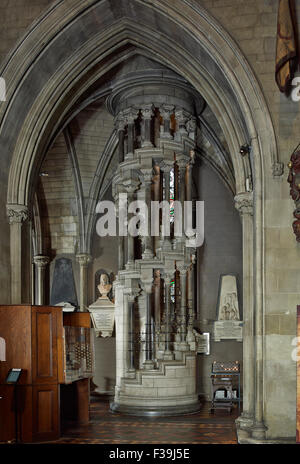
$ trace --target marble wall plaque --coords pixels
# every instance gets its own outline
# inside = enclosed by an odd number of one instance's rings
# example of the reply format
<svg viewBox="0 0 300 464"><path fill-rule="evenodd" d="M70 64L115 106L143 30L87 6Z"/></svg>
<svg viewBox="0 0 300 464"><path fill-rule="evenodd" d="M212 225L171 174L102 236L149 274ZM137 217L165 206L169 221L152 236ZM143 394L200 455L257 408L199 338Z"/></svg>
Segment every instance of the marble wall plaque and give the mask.
<svg viewBox="0 0 300 464"><path fill-rule="evenodd" d="M202 354L209 355L210 353L210 333L205 333L201 334L197 334L196 336L197 344L197 352L198 354Z"/></svg>
<svg viewBox="0 0 300 464"><path fill-rule="evenodd" d="M115 306L108 298L104 299L99 298L96 302L89 306L89 310L91 314L92 323L96 333L96 337L111 337L114 329L115 317Z"/></svg>
<svg viewBox="0 0 300 464"><path fill-rule="evenodd" d="M231 320L227 321L218 321L214 322L214 341L219 341L229 339L235 339L238 341L242 341L243 335L242 329L243 323L242 321L238 321Z"/></svg>
<svg viewBox="0 0 300 464"><path fill-rule="evenodd" d="M77 308L78 303L75 284L71 259L66 258L62 257L55 260L55 266L53 274L53 278L50 301L50 305L55 305L61 302L66 302L70 303Z"/></svg>

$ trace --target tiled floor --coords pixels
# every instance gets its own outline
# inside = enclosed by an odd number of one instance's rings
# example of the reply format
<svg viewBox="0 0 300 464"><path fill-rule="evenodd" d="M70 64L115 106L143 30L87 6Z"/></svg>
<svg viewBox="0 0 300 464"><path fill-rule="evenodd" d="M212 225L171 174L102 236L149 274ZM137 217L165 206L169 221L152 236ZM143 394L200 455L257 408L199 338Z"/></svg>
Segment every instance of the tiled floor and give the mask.
<svg viewBox="0 0 300 464"><path fill-rule="evenodd" d="M62 438L54 443L91 444L236 444L237 442L235 425L234 421L239 414L235 408L231 414L225 411L220 411L210 414L209 409L210 403L205 403L199 413L185 416L152 418L146 418L113 414L109 412L109 405L107 401L95 401L91 403L91 419L88 425L81 426L67 425L62 431Z"/></svg>

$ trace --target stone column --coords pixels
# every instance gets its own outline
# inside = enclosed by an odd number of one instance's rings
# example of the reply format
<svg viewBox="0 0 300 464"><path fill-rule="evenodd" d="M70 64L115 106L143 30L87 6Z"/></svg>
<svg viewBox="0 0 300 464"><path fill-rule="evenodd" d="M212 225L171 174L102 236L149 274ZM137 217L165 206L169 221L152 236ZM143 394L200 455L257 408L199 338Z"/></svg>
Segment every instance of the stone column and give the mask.
<svg viewBox="0 0 300 464"><path fill-rule="evenodd" d="M153 355L152 332L151 302L151 289L150 292L147 288L146 293L146 318L145 337L146 347L145 345L146 353L146 358L144 364L143 362L144 369L151 370L149 369L154 369Z"/></svg>
<svg viewBox="0 0 300 464"><path fill-rule="evenodd" d="M176 154L176 162L178 166L179 170L178 189L178 200L180 201L182 210L182 215L181 234L182 234L181 238L184 239L185 235L184 234L184 208L185 204L184 204L186 197L185 181L186 175L186 169L189 159L190 158L183 154Z"/></svg>
<svg viewBox="0 0 300 464"><path fill-rule="evenodd" d="M161 171L163 174L165 189L164 201L166 201L170 204L170 172L174 165L174 163L170 160L165 160L160 163L160 167ZM164 233L164 239L165 237L167 241L170 239L170 234Z"/></svg>
<svg viewBox="0 0 300 464"><path fill-rule="evenodd" d="M242 220L243 240L243 318L244 322L243 329L243 411L241 415L237 420L237 425L242 429L248 429L252 427L254 422L255 400L255 360L254 339L253 280L253 200L252 193L247 192L239 194L235 198L235 206L239 212Z"/></svg>
<svg viewBox="0 0 300 464"><path fill-rule="evenodd" d="M91 256L89 254L85 253L81 253L76 256L76 258L80 265L80 311L85 311L87 310L88 296L88 264L89 264L91 260Z"/></svg>
<svg viewBox="0 0 300 464"><path fill-rule="evenodd" d="M170 132L170 117L174 110L174 106L164 104L159 109L161 117L162 115L163 121L163 129L160 134L161 138L166 139L171 139L172 137L171 133Z"/></svg>
<svg viewBox="0 0 300 464"><path fill-rule="evenodd" d="M193 180L192 175L193 168L195 161L195 154L194 150L191 150L190 153L190 157L189 161L187 165L186 176L186 201L191 201L193 200L192 183Z"/></svg>
<svg viewBox="0 0 300 464"><path fill-rule="evenodd" d="M10 227L10 248L11 270L11 304L19 304L24 303L22 296L22 289L23 273L27 271L22 267L22 226L29 218L28 208L24 205L13 204L15 205L7 205L7 214Z"/></svg>
<svg viewBox="0 0 300 464"><path fill-rule="evenodd" d="M145 191L145 202L147 206L148 215L147 220L147 224L146 224L148 236L147 234L144 238L144 243L145 245L142 257L145 259L153 259L153 249L151 233L151 189L152 185L153 169L140 169L143 175L143 179Z"/></svg>
<svg viewBox="0 0 300 464"><path fill-rule="evenodd" d="M115 123L116 129L118 133L118 138L119 142L118 146L119 150L119 163L122 163L124 160L124 141L125 127L126 123L125 121L125 117L122 111L120 111L116 118Z"/></svg>
<svg viewBox="0 0 300 464"><path fill-rule="evenodd" d="M155 272L154 270L154 313L155 325L157 333L160 331L160 327L161 307L161 279L160 270L156 270Z"/></svg>
<svg viewBox="0 0 300 464"><path fill-rule="evenodd" d="M143 105L142 110L141 108L142 118L143 118L142 123L144 127L143 134L144 132L144 138L143 138L141 146L142 148L147 147L153 147L153 145L151 141L151 122L153 114L153 106L154 105L151 104L147 105Z"/></svg>
<svg viewBox="0 0 300 464"><path fill-rule="evenodd" d="M174 354L171 350L171 332L170 334L171 326L171 322L170 317L171 319L170 302L170 283L172 278L173 277L169 274L164 273L164 279L165 301L165 349L163 357L164 360L173 360L174 358Z"/></svg>
<svg viewBox="0 0 300 464"><path fill-rule="evenodd" d="M134 265L134 238L130 233L128 229L127 240L127 260L126 269L130 269L135 266ZM134 194L137 189L139 185L138 181L133 179L129 179L123 183L123 185L128 195L127 200L128 198L128 204L130 204L134 199Z"/></svg>
<svg viewBox="0 0 300 464"><path fill-rule="evenodd" d="M189 347L186 342L187 328L187 297L186 299L187 293L186 285L187 279L187 269L179 266L180 278L180 290L181 294L180 303L180 351L189 351Z"/></svg>
<svg viewBox="0 0 300 464"><path fill-rule="evenodd" d="M128 371L131 373L135 372L134 356L135 340L135 334L134 313L134 302L135 296L133 295L128 295L127 302L128 300L128 308L129 330L129 338L128 342L129 348L129 367Z"/></svg>
<svg viewBox="0 0 300 464"><path fill-rule="evenodd" d="M36 300L35 304L40 305L44 305L46 304L45 297L45 274L46 268L50 261L50 259L48 256L40 255L36 255L33 259L35 266L35 280Z"/></svg>
<svg viewBox="0 0 300 464"><path fill-rule="evenodd" d="M134 148L134 130L135 120L137 117L137 110L133 108L130 108L125 111L124 112L124 116L128 126L127 133L128 131L128 142L127 147L128 153L127 151L126 157L131 158L133 158Z"/></svg>
<svg viewBox="0 0 300 464"><path fill-rule="evenodd" d="M122 192L122 191L119 185L115 185L115 193L113 194L114 202L115 202L117 227L118 247L118 271L123 270L124 266L124 251L125 245L124 236L120 235L120 221L119 200L119 196Z"/></svg>
<svg viewBox="0 0 300 464"><path fill-rule="evenodd" d="M193 325L195 316L194 305L194 265L196 261L196 257L193 253L191 256L191 262L190 266L188 270L188 328L189 332L193 332Z"/></svg>
<svg viewBox="0 0 300 464"><path fill-rule="evenodd" d="M159 166L155 160L154 168L153 169L154 173L153 182L153 197L154 201L158 201L159 203L161 200L161 187L160 170ZM159 247L159 236L155 236L154 239L154 250L156 254L156 251Z"/></svg>

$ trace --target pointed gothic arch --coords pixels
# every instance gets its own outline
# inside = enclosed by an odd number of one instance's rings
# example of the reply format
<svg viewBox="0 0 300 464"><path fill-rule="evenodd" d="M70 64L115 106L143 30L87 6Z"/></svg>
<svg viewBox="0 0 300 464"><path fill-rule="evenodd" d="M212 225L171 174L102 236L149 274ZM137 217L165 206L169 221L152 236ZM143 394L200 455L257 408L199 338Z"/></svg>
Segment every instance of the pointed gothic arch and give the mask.
<svg viewBox="0 0 300 464"><path fill-rule="evenodd" d="M152 0L133 0L116 4L108 0L74 0L67 3L58 1L35 23L8 59L1 73L7 83L7 101L0 110L0 136L1 154L10 166L7 195L7 206L11 224L12 298L15 302L23 297L17 288L21 281L21 261L15 258L21 251L21 229L19 225L26 217L31 207L33 188L38 170L52 138L62 125L76 102L94 82L131 54L133 49L168 66L186 79L205 98L218 120L228 144L234 168L236 184L236 203L243 217L244 263L245 352L244 395L244 415L240 421L240 427L248 430L252 437L261 438L265 436L263 401L263 328L264 278L263 274L264 240L263 230L264 216L264 178L272 169L276 174L280 169L274 132L270 115L258 83L249 65L238 47L224 29L194 0ZM246 191L245 166L238 149L245 143L252 144L254 193Z"/></svg>

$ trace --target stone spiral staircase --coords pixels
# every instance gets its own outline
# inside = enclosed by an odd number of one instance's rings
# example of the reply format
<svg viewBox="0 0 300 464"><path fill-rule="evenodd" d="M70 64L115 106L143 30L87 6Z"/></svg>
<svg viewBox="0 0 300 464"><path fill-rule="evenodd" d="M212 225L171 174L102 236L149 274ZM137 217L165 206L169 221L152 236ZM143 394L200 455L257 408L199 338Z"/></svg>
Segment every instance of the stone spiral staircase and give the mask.
<svg viewBox="0 0 300 464"><path fill-rule="evenodd" d="M142 369L134 371L134 377L123 377L121 381L121 387L118 392L118 407L114 402L111 406L112 411L118 411L130 414L138 415L140 410L140 415L173 415L185 413L192 413L198 411L200 407L196 390L196 354L190 351L181 353L182 360L157 360L157 369L147 370Z"/></svg>

